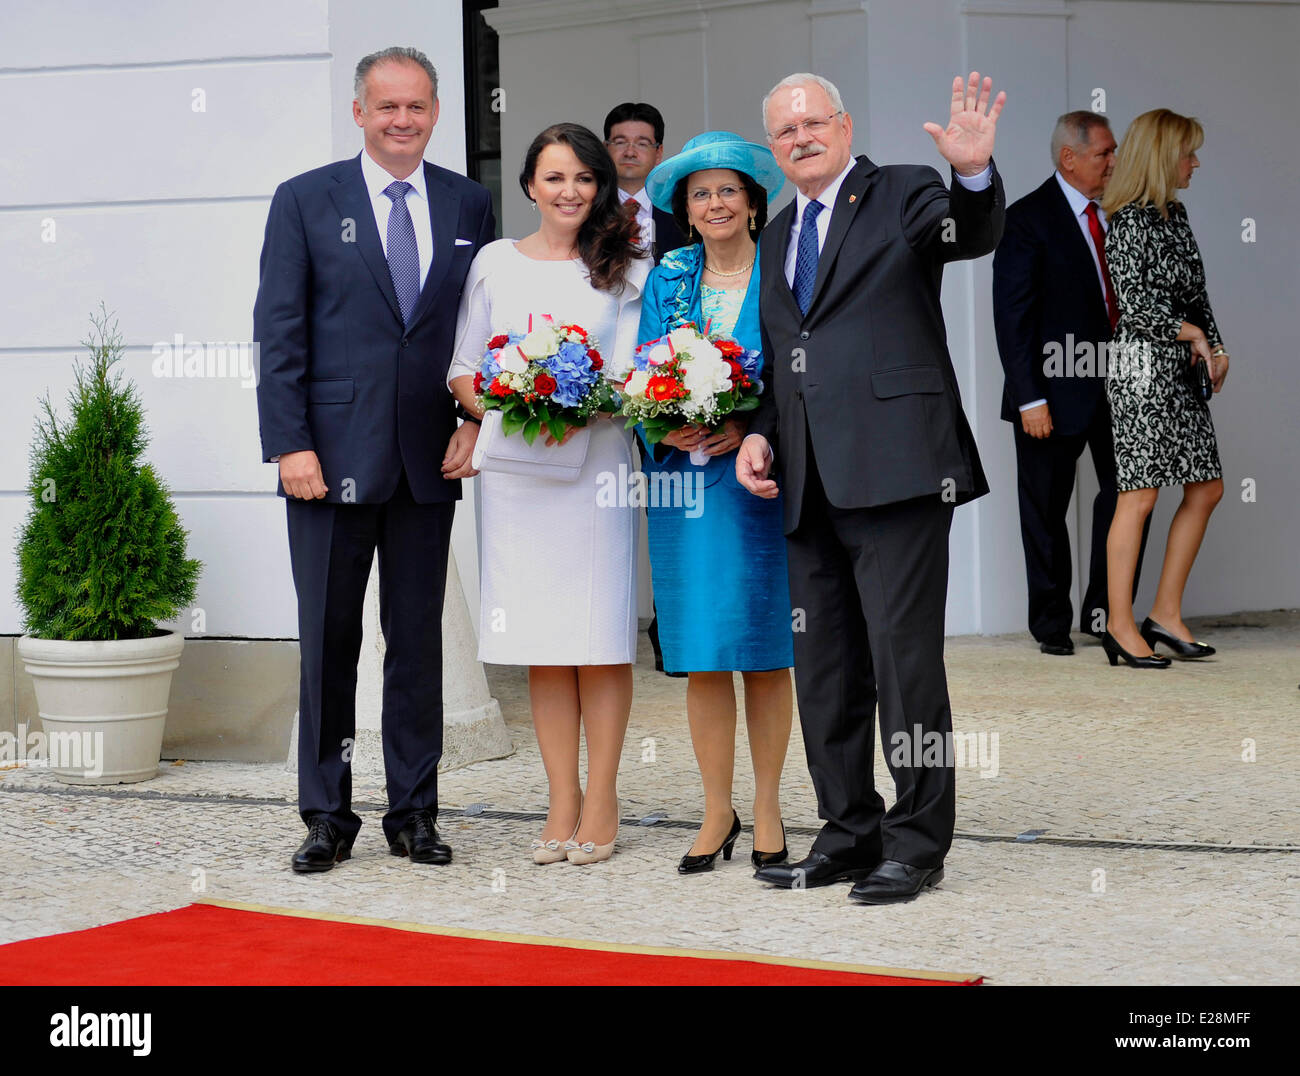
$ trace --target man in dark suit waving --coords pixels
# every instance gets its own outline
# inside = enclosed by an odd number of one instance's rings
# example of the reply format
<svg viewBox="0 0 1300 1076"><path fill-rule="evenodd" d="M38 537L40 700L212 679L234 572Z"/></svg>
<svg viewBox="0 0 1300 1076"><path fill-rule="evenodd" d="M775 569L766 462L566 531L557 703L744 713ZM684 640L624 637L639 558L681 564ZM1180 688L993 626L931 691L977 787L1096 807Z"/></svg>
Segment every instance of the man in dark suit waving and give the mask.
<svg viewBox="0 0 1300 1076"><path fill-rule="evenodd" d="M1007 208L1005 231L993 261L994 317L1000 356L1006 376L1001 417L1012 424L1017 458L1019 511L1027 574L1029 629L1045 654L1072 655L1071 556L1066 517L1075 482L1076 464L1085 446L1089 446L1100 486L1093 504L1089 579L1081 604L1080 631L1099 636L1105 628L1107 608L1106 541L1117 498L1111 422L1105 391L1107 345L1119 313L1105 258L1105 215L1098 204L1113 168L1116 142L1104 115L1077 110L1058 118L1050 144L1056 172L1042 185Z"/></svg>
<svg viewBox="0 0 1300 1076"><path fill-rule="evenodd" d="M286 497L291 561L298 600L300 645L299 808L309 834L291 861L295 872L324 871L348 857L361 822L351 808L350 766L363 600L375 549L379 551L380 616L385 642L382 726L389 806L383 824L391 852L420 862L449 863L452 854L436 832L437 770L442 751L441 614L454 503L469 467L478 425L457 423L454 401L445 385L463 279L478 248L495 237L489 192L461 176L422 159L439 112L436 71L421 51L393 47L363 58L356 69L354 118L365 134L361 155L294 177L277 188L269 211L253 322L261 356L258 401L263 459L279 464L279 492Z"/></svg>
<svg viewBox="0 0 1300 1076"><path fill-rule="evenodd" d="M939 295L944 264L989 253L1001 235L1003 190L991 160L995 126L1006 94L990 103L992 81L971 73L969 85L954 80L949 126L924 125L954 172L951 188L928 166L879 166L851 153L852 122L834 85L812 74L791 75L764 99L764 122L777 160L799 194L769 227L775 241L763 245L761 309L767 361L764 396L737 458L737 480L761 497L784 490L798 706L823 827L804 861L761 868L755 877L779 886L804 887L854 879L851 898L869 904L904 902L941 880L956 821L950 709L943 662L949 531L954 507L988 491L949 357ZM883 747L898 794L888 813L873 781L875 708L878 699Z"/></svg>

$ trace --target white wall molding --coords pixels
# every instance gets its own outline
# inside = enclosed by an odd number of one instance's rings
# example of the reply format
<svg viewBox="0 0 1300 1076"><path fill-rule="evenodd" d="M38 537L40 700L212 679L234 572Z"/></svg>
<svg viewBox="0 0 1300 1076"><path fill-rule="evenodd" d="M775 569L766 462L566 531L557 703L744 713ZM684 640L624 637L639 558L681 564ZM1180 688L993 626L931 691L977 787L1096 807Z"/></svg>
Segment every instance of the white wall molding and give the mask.
<svg viewBox="0 0 1300 1076"><path fill-rule="evenodd" d="M566 29L585 28L606 23L624 23L630 20L647 20L669 26L679 25L684 20L691 20L697 29L707 26L708 11L730 8L754 8L783 2L780 0L531 0L511 2L507 1L501 7L483 11L486 21L502 37Z"/></svg>
<svg viewBox="0 0 1300 1076"><path fill-rule="evenodd" d="M1030 17L1039 16L1069 18L1071 14L1064 0L970 0L962 4L961 11L963 15Z"/></svg>

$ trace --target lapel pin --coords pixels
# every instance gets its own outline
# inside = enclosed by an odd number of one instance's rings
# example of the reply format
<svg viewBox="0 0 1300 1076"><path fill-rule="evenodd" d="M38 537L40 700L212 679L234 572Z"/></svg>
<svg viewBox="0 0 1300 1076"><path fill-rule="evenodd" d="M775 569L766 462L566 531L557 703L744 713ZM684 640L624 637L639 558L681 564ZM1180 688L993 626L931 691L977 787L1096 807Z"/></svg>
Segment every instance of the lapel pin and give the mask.
<svg viewBox="0 0 1300 1076"><path fill-rule="evenodd" d="M856 201L857 196L855 194L851 194L848 200L850 204Z"/></svg>

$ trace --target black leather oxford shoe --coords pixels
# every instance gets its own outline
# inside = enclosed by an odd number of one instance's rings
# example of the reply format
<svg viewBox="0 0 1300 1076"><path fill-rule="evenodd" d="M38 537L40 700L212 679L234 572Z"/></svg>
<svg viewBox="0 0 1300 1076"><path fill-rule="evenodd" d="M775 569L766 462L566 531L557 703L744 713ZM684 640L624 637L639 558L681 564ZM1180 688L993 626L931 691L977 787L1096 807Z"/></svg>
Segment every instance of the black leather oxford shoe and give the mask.
<svg viewBox="0 0 1300 1076"><path fill-rule="evenodd" d="M1064 656L1072 655L1074 651L1073 643L1068 633L1062 633L1050 636L1040 641L1040 651L1045 654Z"/></svg>
<svg viewBox="0 0 1300 1076"><path fill-rule="evenodd" d="M934 886L943 880L944 874L942 865L935 868L923 868L887 859L881 863L866 879L854 885L849 894L851 900L867 904L889 904L911 901L924 889Z"/></svg>
<svg viewBox="0 0 1300 1076"><path fill-rule="evenodd" d="M323 816L314 816L308 824L309 834L292 857L292 869L299 873L328 871L338 862L349 859L353 840L342 837L335 825Z"/></svg>
<svg viewBox="0 0 1300 1076"><path fill-rule="evenodd" d="M799 889L823 886L842 881L856 881L867 877L872 872L873 866L836 860L813 849L803 860L791 863L768 864L755 871L755 879L778 887Z"/></svg>
<svg viewBox="0 0 1300 1076"><path fill-rule="evenodd" d="M447 864L451 862L452 848L439 840L432 812L420 811L411 815L390 844L390 855L407 856L414 862L422 863Z"/></svg>

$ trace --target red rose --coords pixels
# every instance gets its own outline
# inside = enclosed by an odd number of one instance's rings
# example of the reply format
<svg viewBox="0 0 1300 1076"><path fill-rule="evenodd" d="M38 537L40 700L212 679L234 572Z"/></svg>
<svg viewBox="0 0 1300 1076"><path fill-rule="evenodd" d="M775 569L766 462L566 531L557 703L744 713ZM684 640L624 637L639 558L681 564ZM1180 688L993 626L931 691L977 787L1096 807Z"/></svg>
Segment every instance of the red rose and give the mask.
<svg viewBox="0 0 1300 1076"><path fill-rule="evenodd" d="M652 399L658 401L668 400L678 395L679 387L673 379L657 375L650 378L647 385L647 395Z"/></svg>
<svg viewBox="0 0 1300 1076"><path fill-rule="evenodd" d="M484 378L482 372L476 372L474 376L473 387L475 394L480 394L482 391L482 387Z"/></svg>
<svg viewBox="0 0 1300 1076"><path fill-rule="evenodd" d="M730 377L733 383L739 383L745 376L742 368L739 363L729 357L726 361L730 370Z"/></svg>
<svg viewBox="0 0 1300 1076"><path fill-rule="evenodd" d="M488 343L488 350L496 350L507 345L509 341L507 334L498 334L491 339Z"/></svg>
<svg viewBox="0 0 1300 1076"><path fill-rule="evenodd" d="M542 373L537 375L534 380L534 387L537 393L547 396L551 395L557 387L557 383L553 377L547 374Z"/></svg>
<svg viewBox="0 0 1300 1076"><path fill-rule="evenodd" d="M588 351L588 355L592 369L599 372L603 367L603 360L598 351L593 349Z"/></svg>
<svg viewBox="0 0 1300 1076"><path fill-rule="evenodd" d="M498 377L494 379L489 387L489 392L493 395L499 397L503 397L515 394L515 390L501 383Z"/></svg>

